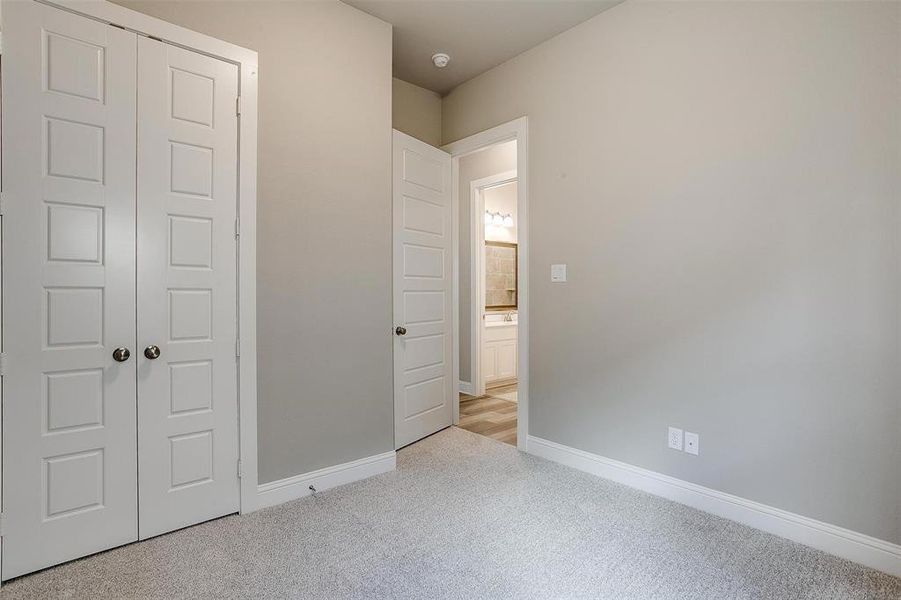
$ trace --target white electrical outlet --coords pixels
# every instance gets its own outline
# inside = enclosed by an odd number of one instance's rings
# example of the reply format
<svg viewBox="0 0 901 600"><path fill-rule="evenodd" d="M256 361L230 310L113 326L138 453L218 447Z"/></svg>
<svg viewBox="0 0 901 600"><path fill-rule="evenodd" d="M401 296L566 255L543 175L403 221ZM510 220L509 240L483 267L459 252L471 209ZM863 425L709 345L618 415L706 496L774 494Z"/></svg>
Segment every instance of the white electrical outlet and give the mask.
<svg viewBox="0 0 901 600"><path fill-rule="evenodd" d="M684 440L685 452L695 455L699 455L699 434L685 431L684 436Z"/></svg>
<svg viewBox="0 0 901 600"><path fill-rule="evenodd" d="M668 447L675 450L682 451L683 447L683 430L673 427L669 427L668 432Z"/></svg>

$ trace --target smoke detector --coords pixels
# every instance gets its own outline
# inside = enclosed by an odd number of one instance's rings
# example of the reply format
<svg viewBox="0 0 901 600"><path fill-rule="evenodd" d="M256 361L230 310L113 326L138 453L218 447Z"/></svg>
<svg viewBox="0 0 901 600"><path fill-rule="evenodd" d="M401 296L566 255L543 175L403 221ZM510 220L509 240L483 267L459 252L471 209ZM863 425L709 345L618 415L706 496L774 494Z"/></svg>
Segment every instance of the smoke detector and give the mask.
<svg viewBox="0 0 901 600"><path fill-rule="evenodd" d="M437 53L432 56L432 61L436 68L443 68L447 66L450 60L449 54L444 53Z"/></svg>

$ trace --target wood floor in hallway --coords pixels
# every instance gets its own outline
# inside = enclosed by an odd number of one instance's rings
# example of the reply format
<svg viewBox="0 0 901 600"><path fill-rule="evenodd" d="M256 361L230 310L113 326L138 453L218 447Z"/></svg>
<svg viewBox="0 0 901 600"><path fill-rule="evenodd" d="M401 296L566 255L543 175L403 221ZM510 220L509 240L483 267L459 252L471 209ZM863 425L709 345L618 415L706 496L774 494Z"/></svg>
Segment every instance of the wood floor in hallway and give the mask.
<svg viewBox="0 0 901 600"><path fill-rule="evenodd" d="M485 396L475 397L464 394L460 394L460 428L516 446L517 442L517 403L506 398L514 397L517 389L515 384L488 389Z"/></svg>

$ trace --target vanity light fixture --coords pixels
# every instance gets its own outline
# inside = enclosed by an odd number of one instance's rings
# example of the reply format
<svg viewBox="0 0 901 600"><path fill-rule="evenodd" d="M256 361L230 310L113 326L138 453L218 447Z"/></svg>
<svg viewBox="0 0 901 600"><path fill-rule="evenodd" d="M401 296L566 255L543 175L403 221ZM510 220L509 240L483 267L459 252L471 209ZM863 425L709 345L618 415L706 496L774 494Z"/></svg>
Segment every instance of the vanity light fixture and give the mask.
<svg viewBox="0 0 901 600"><path fill-rule="evenodd" d="M498 212L496 213L486 210L484 219L486 225L491 225L512 228L514 225L514 221L511 214L502 214Z"/></svg>

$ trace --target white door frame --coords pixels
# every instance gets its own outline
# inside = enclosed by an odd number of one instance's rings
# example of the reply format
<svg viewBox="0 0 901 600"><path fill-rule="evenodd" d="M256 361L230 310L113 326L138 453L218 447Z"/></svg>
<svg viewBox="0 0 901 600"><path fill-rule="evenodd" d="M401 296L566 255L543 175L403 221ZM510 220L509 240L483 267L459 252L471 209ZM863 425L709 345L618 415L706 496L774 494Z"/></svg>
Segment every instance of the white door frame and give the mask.
<svg viewBox="0 0 901 600"><path fill-rule="evenodd" d="M485 209L484 192L489 189L517 181L517 170L512 170L471 181L469 198L471 215L470 285L471 291L470 299L471 329L470 367L472 394L479 397L486 393L482 369L481 355L485 308L485 253L484 249L485 239L484 213ZM455 319L459 324L459 313ZM459 395L457 395L457 405L459 405Z"/></svg>
<svg viewBox="0 0 901 600"><path fill-rule="evenodd" d="M528 117L524 116L441 147L452 155L452 194L454 243L457 250L454 254L453 313L455 317L455 323L459 323L459 164L462 157L494 145L513 140L517 140L517 238L519 258L517 278L518 298L517 373L518 387L517 448L527 452L529 393L528 349L529 339L529 307L528 276L529 268L528 185ZM454 401L454 423L459 424L459 325L454 327L453 359Z"/></svg>
<svg viewBox="0 0 901 600"><path fill-rule="evenodd" d="M249 513L257 508L258 469L257 464L257 383L256 344L256 227L257 175L257 52L222 41L102 0L39 0L44 4L99 21L116 25L139 35L156 38L164 42L235 64L239 71L238 168L238 199L236 233L239 237L238 252L238 342L235 353L239 357L238 372L240 491L240 513ZM6 140L0 139L0 149ZM13 147L16 140L8 140ZM0 406L3 400L0 389Z"/></svg>

